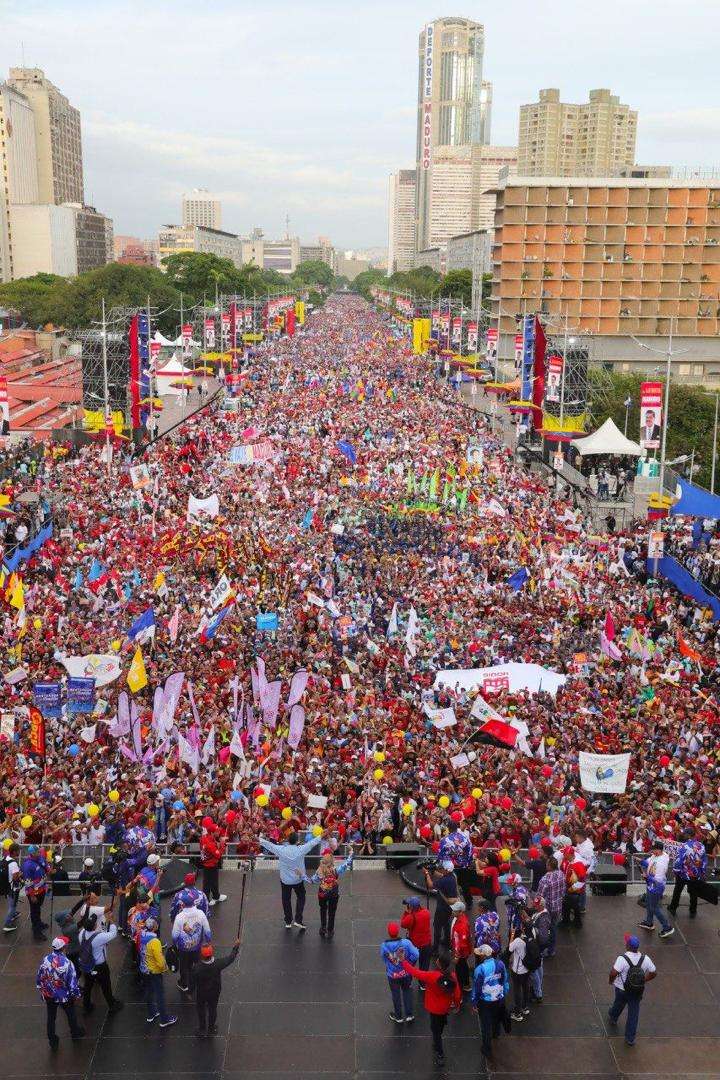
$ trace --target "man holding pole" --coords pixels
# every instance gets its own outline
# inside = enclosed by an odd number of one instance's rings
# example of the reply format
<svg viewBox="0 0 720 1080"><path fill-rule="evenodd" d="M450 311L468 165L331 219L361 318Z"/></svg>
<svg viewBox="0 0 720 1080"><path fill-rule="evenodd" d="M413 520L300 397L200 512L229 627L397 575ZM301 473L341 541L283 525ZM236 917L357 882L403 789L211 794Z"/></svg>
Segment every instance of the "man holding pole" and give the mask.
<svg viewBox="0 0 720 1080"><path fill-rule="evenodd" d="M221 971L233 963L239 951L240 941L239 936L234 942L230 953L224 957L215 957L212 945L208 943L201 947L199 960L195 961L191 973L191 986L195 989L198 1020L197 1036L217 1034L217 1010L221 989Z"/></svg>

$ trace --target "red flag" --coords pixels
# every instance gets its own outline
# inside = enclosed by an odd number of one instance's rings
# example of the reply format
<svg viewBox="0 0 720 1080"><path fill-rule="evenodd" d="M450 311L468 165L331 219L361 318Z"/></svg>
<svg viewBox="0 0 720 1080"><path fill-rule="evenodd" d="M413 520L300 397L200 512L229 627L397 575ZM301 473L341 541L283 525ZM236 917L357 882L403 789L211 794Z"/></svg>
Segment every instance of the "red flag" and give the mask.
<svg viewBox="0 0 720 1080"><path fill-rule="evenodd" d="M615 639L616 633L614 621L611 613L608 611L606 615L605 624L605 635L608 641L612 641Z"/></svg>
<svg viewBox="0 0 720 1080"><path fill-rule="evenodd" d="M490 719L478 729L478 734L482 736L487 736L496 740L509 747L514 748L516 744L519 734L518 729L503 721L495 719Z"/></svg>
<svg viewBox="0 0 720 1080"><path fill-rule="evenodd" d="M30 725L30 747L32 752L41 756L44 758L46 753L45 734L45 722L43 716L37 708L31 707L29 711Z"/></svg>
<svg viewBox="0 0 720 1080"><path fill-rule="evenodd" d="M687 644L680 633L678 633L678 647L681 655L690 659L695 662L700 663L702 659L702 655Z"/></svg>

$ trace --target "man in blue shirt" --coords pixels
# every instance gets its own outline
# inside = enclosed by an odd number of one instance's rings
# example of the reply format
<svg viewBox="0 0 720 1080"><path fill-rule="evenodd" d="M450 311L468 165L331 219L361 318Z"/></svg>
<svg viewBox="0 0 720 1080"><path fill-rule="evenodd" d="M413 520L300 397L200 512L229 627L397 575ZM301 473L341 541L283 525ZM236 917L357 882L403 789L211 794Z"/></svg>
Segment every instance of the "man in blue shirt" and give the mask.
<svg viewBox="0 0 720 1080"><path fill-rule="evenodd" d="M675 881L671 901L666 909L675 917L683 889L687 887L689 898L689 911L690 917L697 917L697 898L696 886L699 881L704 881L707 868L707 854L702 842L696 839L694 829L688 829L683 836L684 840L677 853L673 866Z"/></svg>
<svg viewBox="0 0 720 1080"><path fill-rule="evenodd" d="M395 921L387 925L387 937L380 947L381 956L384 962L393 1003L393 1010L388 1017L397 1024L408 1023L414 1021L413 1006L412 977L408 975L402 965L404 960L413 965L417 964L420 952L409 940L400 938L400 927Z"/></svg>
<svg viewBox="0 0 720 1080"><path fill-rule="evenodd" d="M493 957L491 947L486 944L474 949L478 960L474 971L471 998L472 1002L478 1012L482 1036L482 1051L486 1058L492 1056L492 1038L499 1037L501 1024L509 1031L509 1026L506 1016L505 998L509 992L509 979L506 966L502 961Z"/></svg>
<svg viewBox="0 0 720 1080"><path fill-rule="evenodd" d="M306 877L305 860L306 855L321 842L321 836L313 838L302 845L298 845L298 834L293 831L288 835L287 842L282 844L275 844L261 837L259 842L261 847L278 858L281 885L282 901L285 919L285 928L290 929L293 925L302 931L306 930L303 917L306 894L304 881ZM296 893L296 907L294 920L292 909L292 892Z"/></svg>
<svg viewBox="0 0 720 1080"><path fill-rule="evenodd" d="M73 1041L81 1040L86 1030L78 1025L75 1010L75 1001L80 995L80 991L76 971L73 963L63 954L68 941L67 937L59 936L52 941L52 951L44 957L39 966L36 978L36 986L46 1004L47 1014L47 1034L51 1049L55 1051L60 1043L56 1033L56 1020L58 1007L62 1008L67 1017Z"/></svg>
<svg viewBox="0 0 720 1080"><path fill-rule="evenodd" d="M43 941L47 940L44 931L49 925L42 921L42 905L47 893L48 865L44 855L36 845L29 845L27 857L23 860L21 870L22 878L25 884L26 897L29 905L32 931L34 940Z"/></svg>

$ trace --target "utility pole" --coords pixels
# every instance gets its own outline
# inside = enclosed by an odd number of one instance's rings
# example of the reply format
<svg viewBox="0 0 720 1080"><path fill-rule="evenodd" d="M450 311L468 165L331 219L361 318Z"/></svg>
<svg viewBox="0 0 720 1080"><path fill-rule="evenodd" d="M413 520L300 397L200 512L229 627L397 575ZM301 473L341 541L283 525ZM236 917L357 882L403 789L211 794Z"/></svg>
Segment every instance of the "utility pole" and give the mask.
<svg viewBox="0 0 720 1080"><path fill-rule="evenodd" d="M109 397L108 369L107 350L107 329L105 299L103 295L102 304L102 352L104 396L105 442L106 465L108 480L110 480L111 472L111 462L110 431L111 417Z"/></svg>
<svg viewBox="0 0 720 1080"><path fill-rule="evenodd" d="M718 418L718 406L720 399L720 394L715 393L715 405L712 454L711 477L711 493L715 495L716 456L717 452Z"/></svg>
<svg viewBox="0 0 720 1080"><path fill-rule="evenodd" d="M152 438L154 434L154 406L153 383L153 374L154 360L151 339L151 319L150 298L148 293L147 300L148 345L148 363L149 385L150 411L149 409L149 427Z"/></svg>

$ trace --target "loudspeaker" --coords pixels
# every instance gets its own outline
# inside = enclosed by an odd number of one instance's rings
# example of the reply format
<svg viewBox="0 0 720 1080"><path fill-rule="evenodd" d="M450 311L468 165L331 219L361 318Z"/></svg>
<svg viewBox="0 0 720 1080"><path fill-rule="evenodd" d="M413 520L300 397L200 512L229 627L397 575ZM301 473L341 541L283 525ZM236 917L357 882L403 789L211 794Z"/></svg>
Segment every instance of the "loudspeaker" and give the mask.
<svg viewBox="0 0 720 1080"><path fill-rule="evenodd" d="M412 843L396 843L385 846L386 858L386 869L393 870L399 870L413 861L422 858L425 853L425 847Z"/></svg>
<svg viewBox="0 0 720 1080"><path fill-rule="evenodd" d="M197 873L197 868L191 862L178 858L173 858L163 869L163 873L160 882L160 889L164 892L170 892L177 893L184 885L184 878L189 873Z"/></svg>
<svg viewBox="0 0 720 1080"><path fill-rule="evenodd" d="M627 874L625 870L607 867L596 867L595 875L603 881L590 882L591 890L594 895L610 896L611 895L625 895L627 891Z"/></svg>

